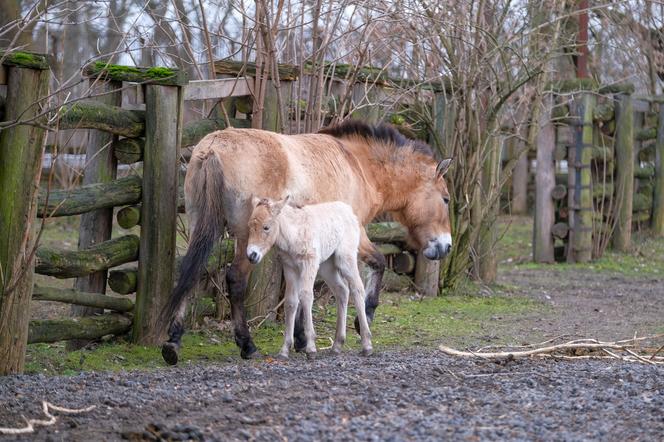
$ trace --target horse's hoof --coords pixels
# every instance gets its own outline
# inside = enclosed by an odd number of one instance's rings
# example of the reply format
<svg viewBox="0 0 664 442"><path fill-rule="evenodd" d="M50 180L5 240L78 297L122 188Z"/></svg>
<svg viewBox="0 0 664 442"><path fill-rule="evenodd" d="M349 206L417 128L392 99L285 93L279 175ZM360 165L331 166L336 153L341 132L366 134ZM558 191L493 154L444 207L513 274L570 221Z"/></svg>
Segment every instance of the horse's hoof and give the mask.
<svg viewBox="0 0 664 442"><path fill-rule="evenodd" d="M363 349L361 353L363 357L364 356L367 357L372 355L373 353L373 349L371 348L367 348L369 349Z"/></svg>
<svg viewBox="0 0 664 442"><path fill-rule="evenodd" d="M275 356L275 359L283 361L287 361L289 360L289 356L285 354L281 353L280 353Z"/></svg>
<svg viewBox="0 0 664 442"><path fill-rule="evenodd" d="M241 350L241 358L246 360L259 359L262 357L261 353L255 348L250 349L252 350Z"/></svg>
<svg viewBox="0 0 664 442"><path fill-rule="evenodd" d="M311 361L313 361L315 360L317 356L317 352L313 351L314 352L306 352L307 360Z"/></svg>
<svg viewBox="0 0 664 442"><path fill-rule="evenodd" d="M294 334L294 350L299 353L305 351L307 342L305 337L304 334Z"/></svg>
<svg viewBox="0 0 664 442"><path fill-rule="evenodd" d="M342 352L340 347L333 347L330 349L330 353L336 356L340 355L341 353Z"/></svg>
<svg viewBox="0 0 664 442"><path fill-rule="evenodd" d="M171 342L167 342L162 345L162 356L165 362L170 365L176 365L178 362L178 354L179 346L175 343Z"/></svg>

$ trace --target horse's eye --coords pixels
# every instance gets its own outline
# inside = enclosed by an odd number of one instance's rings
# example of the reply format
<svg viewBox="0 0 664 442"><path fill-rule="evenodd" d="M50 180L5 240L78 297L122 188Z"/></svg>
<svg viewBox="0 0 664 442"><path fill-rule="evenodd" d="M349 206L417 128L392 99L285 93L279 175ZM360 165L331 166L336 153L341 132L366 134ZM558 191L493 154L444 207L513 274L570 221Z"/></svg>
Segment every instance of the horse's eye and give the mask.
<svg viewBox="0 0 664 442"><path fill-rule="evenodd" d="M449 197L443 197L443 200L446 205L449 205L449 201L450 201Z"/></svg>
<svg viewBox="0 0 664 442"><path fill-rule="evenodd" d="M264 225L263 228L264 231L268 231L270 230L270 226L268 225Z"/></svg>

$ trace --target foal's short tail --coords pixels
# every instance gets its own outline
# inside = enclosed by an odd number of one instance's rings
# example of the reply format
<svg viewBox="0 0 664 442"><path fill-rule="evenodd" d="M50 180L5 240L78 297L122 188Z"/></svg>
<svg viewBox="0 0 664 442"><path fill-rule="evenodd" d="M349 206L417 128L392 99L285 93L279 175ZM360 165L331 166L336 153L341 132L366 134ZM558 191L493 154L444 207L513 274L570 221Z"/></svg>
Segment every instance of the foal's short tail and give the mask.
<svg viewBox="0 0 664 442"><path fill-rule="evenodd" d="M188 195L191 199L191 207L197 214L197 220L191 236L188 250L181 263L179 279L164 310L162 317L170 323L169 334L170 342L178 343L183 332L180 318L176 316L187 296L201 276L216 240L222 235L224 226L224 219L221 198L223 187L223 174L219 160L212 152L205 159L193 155L189 166L191 175L189 188L193 190L193 195Z"/></svg>

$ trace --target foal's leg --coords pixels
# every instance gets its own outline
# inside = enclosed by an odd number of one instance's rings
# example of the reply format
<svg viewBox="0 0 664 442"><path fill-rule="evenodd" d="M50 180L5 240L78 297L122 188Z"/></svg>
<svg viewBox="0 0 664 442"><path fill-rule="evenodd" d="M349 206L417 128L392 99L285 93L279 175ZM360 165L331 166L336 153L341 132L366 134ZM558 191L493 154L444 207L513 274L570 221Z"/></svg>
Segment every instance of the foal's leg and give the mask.
<svg viewBox="0 0 664 442"><path fill-rule="evenodd" d="M335 298L337 306L337 316L335 340L332 346L332 352L336 354L340 354L346 338L346 321L349 293L348 286L336 268L333 257L323 263L319 269L319 273L333 294Z"/></svg>
<svg viewBox="0 0 664 442"><path fill-rule="evenodd" d="M373 321L375 311L379 303L379 296L382 285L382 280L386 265L385 257L380 253L369 239L364 228L362 228L361 233L359 251L360 259L368 265L369 269L369 274L366 289L365 310L369 323ZM360 332L359 316L356 316L354 324L357 332Z"/></svg>
<svg viewBox="0 0 664 442"><path fill-rule="evenodd" d="M346 256L342 255L337 257L335 261L341 275L347 281L357 312L357 318L363 351L362 354L367 356L372 354L371 334L366 313L363 307L365 306L364 292L364 288L360 274L357 265L357 260L356 256L351 254Z"/></svg>
<svg viewBox="0 0 664 442"><path fill-rule="evenodd" d="M244 301L249 276L252 266L246 255L247 239L239 236L236 240L234 260L226 274L226 278L231 307L231 318L233 323L235 340L241 351L241 357L245 359L250 359L259 355L251 337L246 319L246 315Z"/></svg>
<svg viewBox="0 0 664 442"><path fill-rule="evenodd" d="M284 341L281 350L278 355L279 358L286 359L289 357L290 348L293 344L293 335L295 318L299 303L298 298L298 279L294 270L284 265L283 269L285 282L286 283L284 303Z"/></svg>
<svg viewBox="0 0 664 442"><path fill-rule="evenodd" d="M313 324L312 310L314 297L313 292L316 274L316 267L314 264L305 265L305 270L301 276L299 298L302 309L304 322L304 329L306 340L305 352L306 352L308 359L313 359L316 353L315 338L315 330Z"/></svg>

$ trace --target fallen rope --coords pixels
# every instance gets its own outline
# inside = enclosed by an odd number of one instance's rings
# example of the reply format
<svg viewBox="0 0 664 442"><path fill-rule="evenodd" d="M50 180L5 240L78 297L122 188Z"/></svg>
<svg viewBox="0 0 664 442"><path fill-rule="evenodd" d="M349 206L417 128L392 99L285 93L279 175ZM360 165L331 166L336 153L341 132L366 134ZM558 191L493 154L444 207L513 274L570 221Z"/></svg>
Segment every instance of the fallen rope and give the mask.
<svg viewBox="0 0 664 442"><path fill-rule="evenodd" d="M657 356L664 346L652 351L639 354L636 350L637 343L646 340L651 340L662 337L662 334L612 342L604 342L594 339L583 339L571 341L564 343L526 350L486 351L482 349L475 351L463 351L442 345L439 346L439 350L447 354L455 356L470 357L489 359L508 359L538 356L539 357L555 357L567 359L586 359L591 358L604 359L609 358L652 365L664 365L664 357ZM575 354L569 355L570 351L575 353L579 351L594 352L602 353L602 355ZM522 349L528 346L518 346Z"/></svg>
<svg viewBox="0 0 664 442"><path fill-rule="evenodd" d="M70 409L53 405L46 401L42 401L42 412L49 418L48 420L32 419L28 419L22 416L26 423L26 426L21 428L6 428L0 427L0 434L16 435L21 434L34 433L34 426L48 426L52 425L56 422L57 418L49 412L52 410L68 414L78 414L90 411L96 407L95 405L80 409Z"/></svg>

